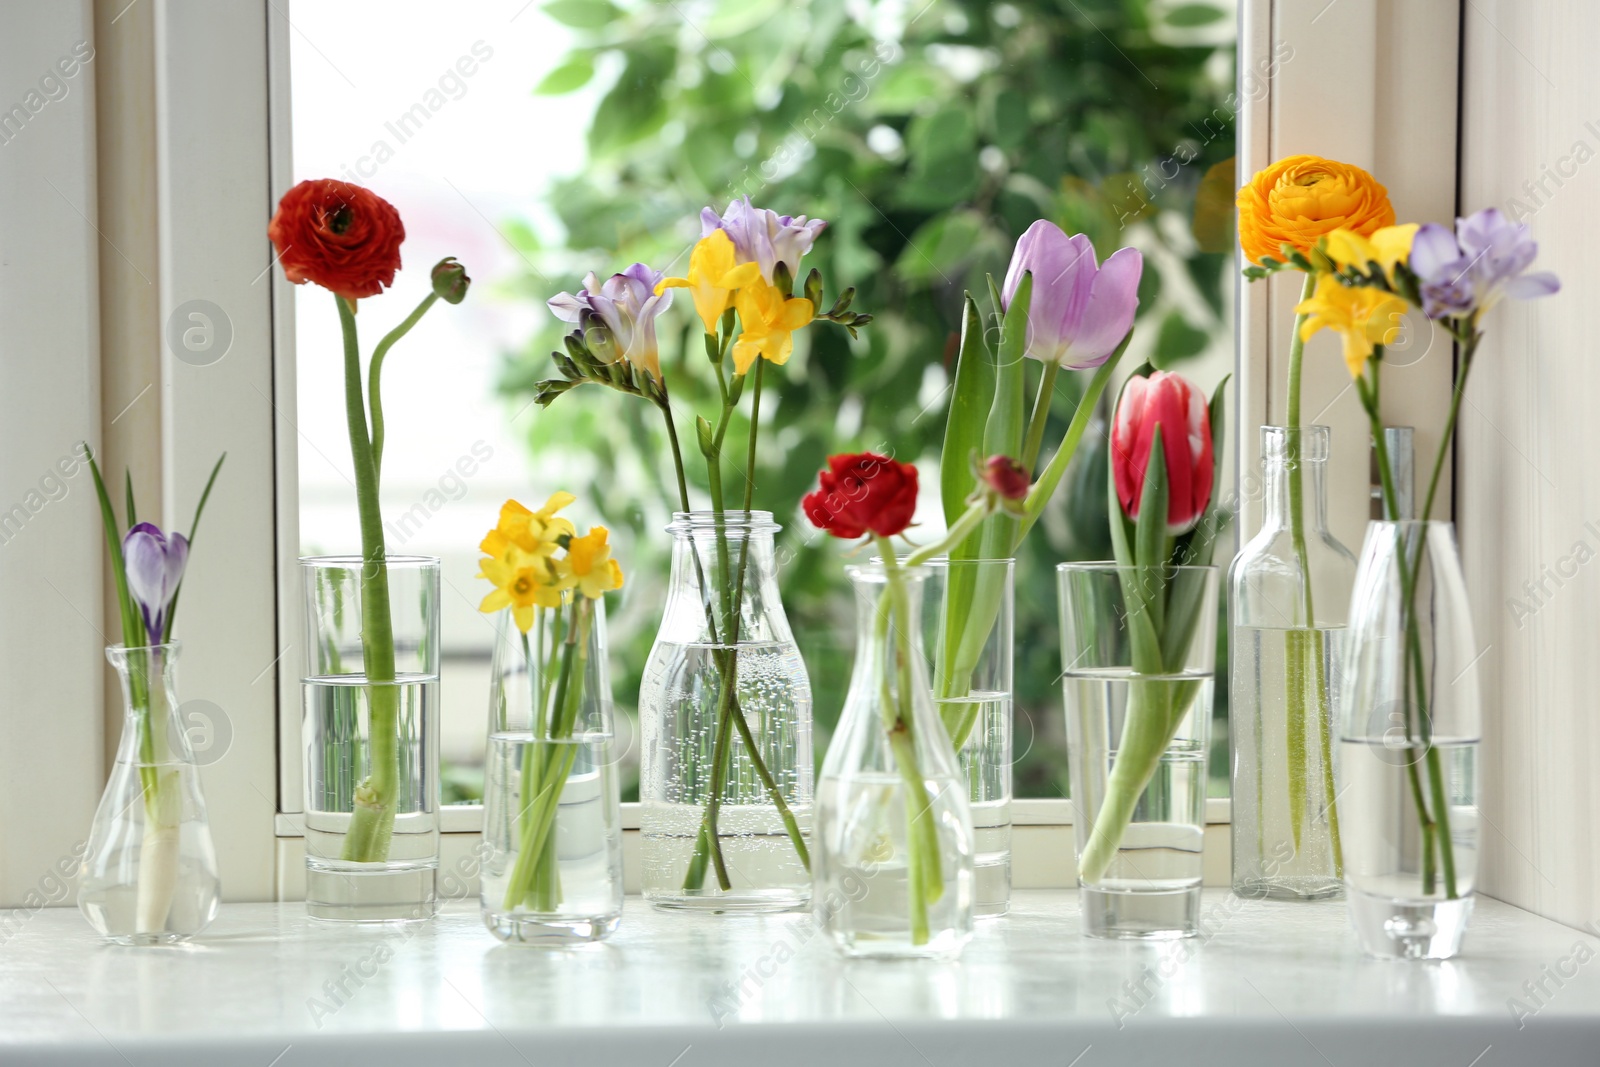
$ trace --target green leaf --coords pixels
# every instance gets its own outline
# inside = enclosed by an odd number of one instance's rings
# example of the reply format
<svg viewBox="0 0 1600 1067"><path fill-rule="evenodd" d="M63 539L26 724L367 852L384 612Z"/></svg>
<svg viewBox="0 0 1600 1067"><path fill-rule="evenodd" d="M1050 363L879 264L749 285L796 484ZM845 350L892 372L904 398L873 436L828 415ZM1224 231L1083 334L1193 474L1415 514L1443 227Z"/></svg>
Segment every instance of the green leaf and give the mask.
<svg viewBox="0 0 1600 1067"><path fill-rule="evenodd" d="M607 0L552 0L543 7L544 12L557 22L576 29L601 29L622 16L622 10Z"/></svg>
<svg viewBox="0 0 1600 1067"><path fill-rule="evenodd" d="M995 370L995 391L985 428L981 452L983 457L1001 455L1017 458L1021 453L1026 422L1025 356L1027 341L1028 312L1033 281L1030 273L1025 273L1013 295L1003 320ZM1017 543L1018 521L1009 515L995 513L983 522L978 559L998 559L1010 557Z"/></svg>
<svg viewBox="0 0 1600 1067"><path fill-rule="evenodd" d="M574 53L566 62L550 71L539 83L534 90L535 95L562 95L575 91L589 83L594 74L594 66L592 60L587 54Z"/></svg>
<svg viewBox="0 0 1600 1067"><path fill-rule="evenodd" d="M994 393L995 381L993 361L984 338L983 320L969 292L965 297L962 329L940 462L941 502L946 525L953 524L966 508L966 499L975 485L970 469L971 454L980 449Z"/></svg>
<svg viewBox="0 0 1600 1067"><path fill-rule="evenodd" d="M191 553L196 538L200 520L219 472L228 454L224 451L214 465L199 499L187 539ZM175 588L165 616L163 639L170 641L178 604L182 589L182 579Z"/></svg>
<svg viewBox="0 0 1600 1067"><path fill-rule="evenodd" d="M92 473L98 499L119 602L124 644L130 647L142 645L146 643L137 611L134 607L127 583L126 572L121 547L121 536L107 490L91 449L84 443L84 452Z"/></svg>
<svg viewBox="0 0 1600 1067"><path fill-rule="evenodd" d="M956 211L949 214L936 216L914 232L893 268L905 280L927 284L956 272L978 244L983 235L985 222L980 214L969 211Z"/></svg>
<svg viewBox="0 0 1600 1067"><path fill-rule="evenodd" d="M1181 28L1192 28L1211 24L1224 18L1225 14L1220 8L1204 3L1186 3L1168 10L1163 19L1169 26Z"/></svg>
<svg viewBox="0 0 1600 1067"><path fill-rule="evenodd" d="M1161 369L1170 369L1175 363L1198 356L1210 344L1210 334L1189 324L1180 312L1175 310L1167 313L1161 324L1152 361Z"/></svg>
<svg viewBox="0 0 1600 1067"><path fill-rule="evenodd" d="M654 133L666 122L668 111L664 90L675 68L676 58L673 51L648 44L630 52L624 70L616 83L597 106L588 136L591 155L602 157L634 144ZM618 219L611 217L593 220L598 225L616 224Z"/></svg>
<svg viewBox="0 0 1600 1067"><path fill-rule="evenodd" d="M1139 572L1139 580L1151 613L1153 627L1159 633L1164 629L1166 569L1170 560L1167 522L1169 490L1162 437L1163 428L1158 424L1154 430L1140 498L1140 511L1135 528L1134 552Z"/></svg>
<svg viewBox="0 0 1600 1067"><path fill-rule="evenodd" d="M131 479L131 470L125 467L125 502L127 521L130 529L138 523L133 486Z"/></svg>

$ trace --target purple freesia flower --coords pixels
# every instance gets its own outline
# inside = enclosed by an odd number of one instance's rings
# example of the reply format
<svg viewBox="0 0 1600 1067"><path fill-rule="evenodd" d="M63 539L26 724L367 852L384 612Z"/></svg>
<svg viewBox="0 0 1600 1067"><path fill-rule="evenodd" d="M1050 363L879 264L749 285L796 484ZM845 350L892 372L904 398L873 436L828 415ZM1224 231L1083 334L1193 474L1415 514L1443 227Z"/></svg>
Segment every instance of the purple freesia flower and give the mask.
<svg viewBox="0 0 1600 1067"><path fill-rule="evenodd" d="M1537 243L1532 239L1528 225L1510 222L1498 209L1492 207L1457 220L1455 232L1435 223L1421 226L1414 237L1408 265L1417 276L1427 317L1438 319L1475 313L1481 316L1502 298L1529 299L1550 295L1559 290L1559 280L1550 272L1525 273L1537 255Z"/></svg>
<svg viewBox="0 0 1600 1067"><path fill-rule="evenodd" d="M122 548L126 578L129 592L139 607L152 645L162 643L165 615L182 579L189 552L188 540L181 534L165 535L156 525L142 521L131 528L123 539Z"/></svg>
<svg viewBox="0 0 1600 1067"><path fill-rule="evenodd" d="M1121 248L1099 266L1091 241L1081 234L1068 237L1060 228L1042 218L1031 225L1016 245L1005 280L1001 299L1008 308L1025 273L1032 272L1032 287L1028 315L1027 356L1073 369L1093 368L1103 364L1130 330L1138 304L1137 292L1142 270L1142 254L1134 248Z"/></svg>
<svg viewBox="0 0 1600 1067"><path fill-rule="evenodd" d="M593 271L584 278L584 288L575 295L563 292L548 301L548 306L562 321L583 324L590 348L604 359L610 350L661 381L658 344L655 327L657 316L671 305L672 290L668 289L657 295L655 290L664 275L642 263L635 263L622 272L611 276L602 285ZM596 317L610 336L589 337L590 327Z"/></svg>
<svg viewBox="0 0 1600 1067"><path fill-rule="evenodd" d="M786 265L792 278L798 277L799 262L828 223L819 219L808 220L806 216L781 216L772 210L754 208L747 196L731 203L720 219L710 206L701 210L702 238L719 228L725 231L734 245L737 263L757 262L765 281L772 284L775 266L780 262Z"/></svg>

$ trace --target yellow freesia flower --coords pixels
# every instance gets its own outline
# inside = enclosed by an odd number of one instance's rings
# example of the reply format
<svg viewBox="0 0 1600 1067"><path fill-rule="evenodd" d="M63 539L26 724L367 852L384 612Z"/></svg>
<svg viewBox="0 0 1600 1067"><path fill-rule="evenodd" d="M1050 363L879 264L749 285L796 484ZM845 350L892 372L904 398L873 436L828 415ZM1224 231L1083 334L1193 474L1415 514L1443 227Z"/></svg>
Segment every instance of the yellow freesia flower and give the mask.
<svg viewBox="0 0 1600 1067"><path fill-rule="evenodd" d="M1360 378L1376 344L1389 344L1398 338L1402 317L1408 308L1406 302L1395 295L1367 286L1346 287L1332 275L1324 274L1319 277L1313 296L1298 305L1295 312L1308 316L1300 330L1301 340L1307 340L1325 327L1342 335L1344 358L1352 378Z"/></svg>
<svg viewBox="0 0 1600 1067"><path fill-rule="evenodd" d="M737 292L736 304L742 331L732 350L735 372L740 375L747 373L759 355L778 365L784 364L793 351L793 331L803 328L814 319L814 307L810 299L787 297L779 290L758 277Z"/></svg>
<svg viewBox="0 0 1600 1067"><path fill-rule="evenodd" d="M693 302L708 334L716 335L719 321L730 305L734 292L760 277L760 265L752 263L735 266L735 246L725 231L719 228L697 242L691 253L690 266L687 277L664 278L654 289L658 295L669 288L690 288Z"/></svg>
<svg viewBox="0 0 1600 1067"><path fill-rule="evenodd" d="M1326 235L1324 250L1341 270L1351 266L1365 274L1371 261L1379 263L1386 276L1392 277L1395 265L1408 259L1415 234L1420 227L1416 224L1403 224L1380 228L1367 237L1344 227Z"/></svg>
<svg viewBox="0 0 1600 1067"><path fill-rule="evenodd" d="M550 556L559 546L559 537L575 535L575 528L569 520L555 516L557 512L573 503L577 497L563 490L551 495L539 511L533 512L514 500L508 500L502 507L497 525L480 544L480 550L490 557L503 557L512 546L532 556Z"/></svg>
<svg viewBox="0 0 1600 1067"><path fill-rule="evenodd" d="M480 604L480 611L490 613L510 607L516 624L523 633L530 631L536 608L558 608L562 602L563 584L558 572L549 558L528 553L512 544L501 556L481 559L479 577L488 579L496 588L487 595Z"/></svg>
<svg viewBox="0 0 1600 1067"><path fill-rule="evenodd" d="M619 563L611 557L607 527L596 525L585 536L572 538L567 545L567 557L561 562L567 581L585 597L597 599L606 592L622 588L624 578Z"/></svg>

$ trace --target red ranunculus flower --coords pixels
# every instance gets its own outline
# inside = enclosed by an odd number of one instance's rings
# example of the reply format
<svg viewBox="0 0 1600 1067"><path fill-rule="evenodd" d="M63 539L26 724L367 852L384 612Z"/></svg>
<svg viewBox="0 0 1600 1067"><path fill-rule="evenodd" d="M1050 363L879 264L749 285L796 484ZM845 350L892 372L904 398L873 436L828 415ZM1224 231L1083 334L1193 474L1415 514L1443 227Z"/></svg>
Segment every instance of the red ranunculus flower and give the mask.
<svg viewBox="0 0 1600 1067"><path fill-rule="evenodd" d="M829 469L821 472L818 489L804 497L802 505L807 518L816 526L842 539L851 540L870 532L884 538L900 533L910 525L915 509L918 487L918 473L915 467L875 453L859 453L829 456Z"/></svg>
<svg viewBox="0 0 1600 1067"><path fill-rule="evenodd" d="M1178 374L1156 371L1148 377L1131 377L1125 388L1114 419L1111 438L1112 464L1118 498L1129 519L1137 521L1156 428L1161 427L1164 461L1168 482L1167 532L1176 536L1194 527L1206 510L1213 489L1214 467L1209 408L1202 392Z"/></svg>
<svg viewBox="0 0 1600 1067"><path fill-rule="evenodd" d="M333 179L321 179L298 182L282 199L267 231L289 281L298 284L312 282L350 300L377 295L393 282L394 273L402 266L399 248L406 235L399 214L392 205L366 188Z"/></svg>

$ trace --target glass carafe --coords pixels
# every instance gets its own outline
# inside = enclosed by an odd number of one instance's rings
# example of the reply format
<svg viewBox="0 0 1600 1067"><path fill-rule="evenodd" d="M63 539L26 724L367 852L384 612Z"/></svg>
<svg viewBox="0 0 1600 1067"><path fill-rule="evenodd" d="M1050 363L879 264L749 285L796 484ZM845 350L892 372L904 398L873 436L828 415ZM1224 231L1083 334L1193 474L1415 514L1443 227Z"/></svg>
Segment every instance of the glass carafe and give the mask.
<svg viewBox="0 0 1600 1067"><path fill-rule="evenodd" d="M966 780L933 699L924 654L920 613L925 569L873 565L846 569L856 594L858 637L852 676L840 720L823 765L817 805L814 912L818 924L845 955L955 958L972 934L975 907L974 836Z"/></svg>
<svg viewBox="0 0 1600 1067"><path fill-rule="evenodd" d="M644 672L639 701L641 740L640 790L644 896L658 906L730 911L781 910L803 907L810 899L809 833L813 792L812 699L809 681L779 597L773 535L779 529L768 512L678 513L668 528L674 539L670 584L664 616Z"/></svg>
<svg viewBox="0 0 1600 1067"><path fill-rule="evenodd" d="M80 874L78 905L85 918L105 939L122 944L155 944L185 940L205 928L216 915L221 892L216 860L198 768L178 710L174 668L180 645L171 643L157 646L106 648L107 657L119 673L125 709L124 728L114 765L91 828Z"/></svg>
<svg viewBox="0 0 1600 1067"><path fill-rule="evenodd" d="M1261 427L1261 488L1266 513L1261 531L1241 549L1230 571L1231 681L1229 694L1232 761L1232 886L1241 897L1320 900L1341 892L1342 858L1334 769L1336 752L1331 741L1341 682L1339 643L1343 635L1355 570L1354 556L1328 531L1324 473L1331 439L1327 426L1308 426L1296 432L1283 427ZM1303 520L1297 528L1293 518L1297 506Z"/></svg>

